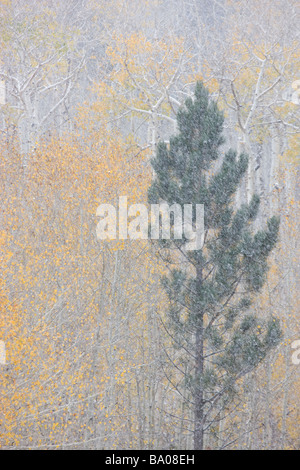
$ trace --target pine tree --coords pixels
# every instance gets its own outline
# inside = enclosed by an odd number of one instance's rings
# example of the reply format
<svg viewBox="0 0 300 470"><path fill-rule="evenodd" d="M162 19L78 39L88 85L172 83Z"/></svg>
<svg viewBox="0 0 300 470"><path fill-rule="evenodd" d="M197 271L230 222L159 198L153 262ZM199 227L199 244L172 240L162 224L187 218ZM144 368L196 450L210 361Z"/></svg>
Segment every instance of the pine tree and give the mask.
<svg viewBox="0 0 300 470"><path fill-rule="evenodd" d="M198 250L185 250L186 239L159 240L160 251L167 265L169 274L162 279L170 304L167 327L173 339L174 345L182 353L187 365L182 370L186 400L193 406L194 424L194 449L203 449L205 433L214 428L224 410L228 410L235 396L237 381L256 368L272 348L279 343L281 336L279 320L273 317L265 320L258 318L252 310L255 297L265 282L268 265L266 260L277 242L279 227L279 217L272 217L267 221L265 229L254 233L253 224L259 212L259 197L255 194L250 203L236 207L234 196L247 170L248 156L231 150L222 153L224 116L200 81L196 86L194 98L187 99L177 114L178 134L170 139L169 145L160 142L152 162L155 177L149 191L149 201L152 205L163 200L170 205L175 204L204 204L204 246ZM194 209L193 224L196 218Z"/></svg>

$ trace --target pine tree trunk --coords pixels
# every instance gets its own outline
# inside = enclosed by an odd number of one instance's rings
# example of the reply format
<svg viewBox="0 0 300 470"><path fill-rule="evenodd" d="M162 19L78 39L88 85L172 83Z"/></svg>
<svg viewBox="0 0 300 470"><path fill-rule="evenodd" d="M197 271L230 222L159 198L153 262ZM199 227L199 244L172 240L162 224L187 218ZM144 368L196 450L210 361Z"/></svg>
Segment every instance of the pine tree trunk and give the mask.
<svg viewBox="0 0 300 470"><path fill-rule="evenodd" d="M204 446L204 413L203 409L204 395L202 379L203 373L204 364L203 353L204 346L203 341L203 316L202 311L198 313L197 323L195 343L195 378L194 405L194 450L203 450ZM201 286L202 282L202 268L197 271L197 281Z"/></svg>

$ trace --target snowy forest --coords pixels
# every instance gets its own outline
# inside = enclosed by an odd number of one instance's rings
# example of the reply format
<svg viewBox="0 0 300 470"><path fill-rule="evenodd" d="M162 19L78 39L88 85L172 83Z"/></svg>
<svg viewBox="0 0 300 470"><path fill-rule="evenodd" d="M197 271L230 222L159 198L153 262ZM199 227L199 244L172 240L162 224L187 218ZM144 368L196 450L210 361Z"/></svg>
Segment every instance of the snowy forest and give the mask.
<svg viewBox="0 0 300 470"><path fill-rule="evenodd" d="M297 290L299 278L299 172L300 88L299 1L291 0L0 0L0 269L0 450L300 450L300 317ZM175 211L169 216L171 238L147 237L137 225L136 237L112 236L101 240L97 234L100 204L117 206L121 198L140 211L151 204L204 205L204 226L202 246L188 252L185 236L176 238ZM195 228L197 214L191 213L191 229Z"/></svg>

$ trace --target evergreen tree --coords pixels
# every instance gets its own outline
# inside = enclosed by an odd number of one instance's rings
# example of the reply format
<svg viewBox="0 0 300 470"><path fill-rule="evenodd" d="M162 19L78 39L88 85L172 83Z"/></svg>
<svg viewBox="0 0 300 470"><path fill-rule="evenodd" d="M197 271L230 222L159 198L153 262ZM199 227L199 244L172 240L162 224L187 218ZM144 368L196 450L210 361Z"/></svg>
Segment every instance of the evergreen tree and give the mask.
<svg viewBox="0 0 300 470"><path fill-rule="evenodd" d="M152 164L155 174L153 182L149 190L149 202L157 204L162 200L172 204L204 204L205 243L201 249L192 251L185 250L186 239L159 240L161 251L170 273L162 280L170 302L168 317L168 329L173 338L174 346L182 352L188 365L182 368L186 401L193 405L194 421L194 449L203 449L205 433L217 423L223 410L227 410L235 395L237 381L255 368L280 341L281 333L278 319L272 317L266 320L258 319L251 308L255 296L265 282L268 256L276 244L279 228L279 220L276 216L268 220L264 230L253 233L253 223L259 212L259 197L255 194L250 203L236 207L234 196L247 170L248 158L245 154L238 155L233 149L222 155L224 116L200 81L196 86L194 99L188 99L177 114L178 134L170 139L170 144L159 143ZM193 212L193 225L197 221Z"/></svg>

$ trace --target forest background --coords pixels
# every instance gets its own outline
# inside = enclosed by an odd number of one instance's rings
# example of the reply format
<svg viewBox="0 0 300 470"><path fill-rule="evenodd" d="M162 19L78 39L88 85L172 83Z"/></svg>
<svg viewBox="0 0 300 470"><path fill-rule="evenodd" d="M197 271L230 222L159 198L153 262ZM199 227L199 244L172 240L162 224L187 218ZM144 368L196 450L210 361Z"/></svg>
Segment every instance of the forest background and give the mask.
<svg viewBox="0 0 300 470"><path fill-rule="evenodd" d="M250 165L237 196L237 203L249 202L255 191L261 197L261 209L255 226L258 230L269 215L281 214L280 240L272 254L267 282L255 303L254 309L262 319L274 315L280 318L284 336L281 343L258 369L239 381L239 394L234 406L212 425L205 439L206 449L300 449L299 419L300 366L293 347L300 338L299 302L297 298L299 247L299 190L298 181L300 80L299 71L299 9L297 0L110 0L0 0L0 153L1 205L0 248L1 270L0 340L6 349L6 358L0 366L0 444L3 449L192 449L192 413L177 388L176 352L165 326L167 299L159 280L165 269L150 242L96 240L97 210L100 203L117 201L119 196L128 195L128 203L145 203L152 176L150 162L159 141L167 141L176 131L176 113L187 97L192 96L196 81L201 80L224 112L226 145L248 154Z"/></svg>

